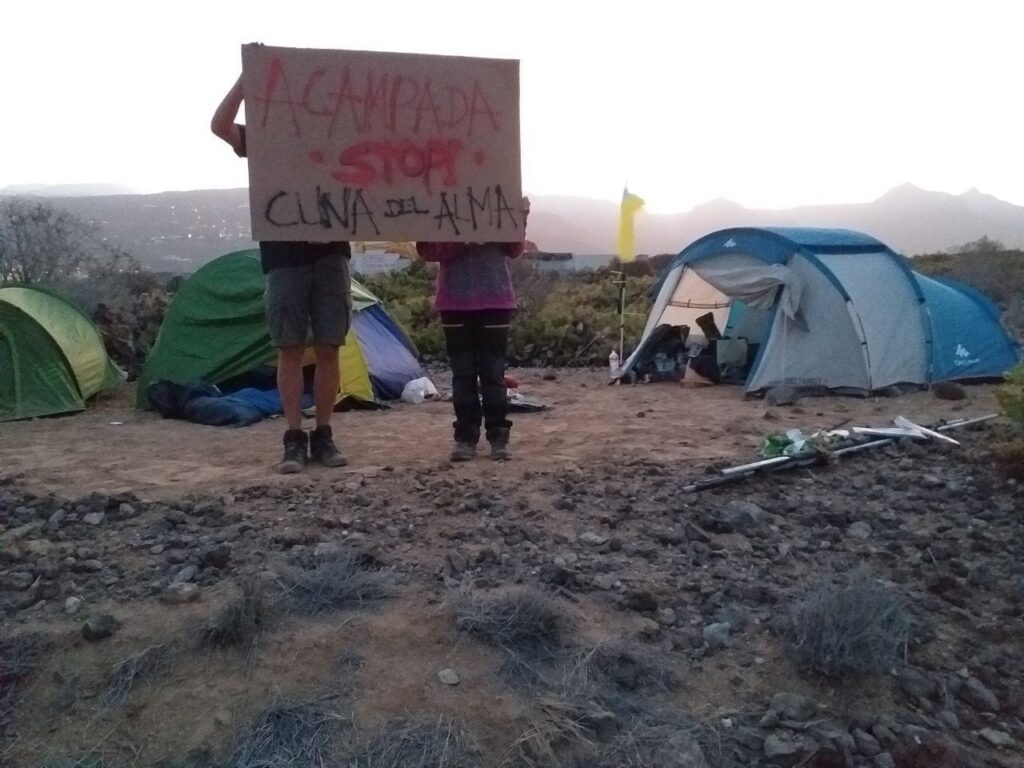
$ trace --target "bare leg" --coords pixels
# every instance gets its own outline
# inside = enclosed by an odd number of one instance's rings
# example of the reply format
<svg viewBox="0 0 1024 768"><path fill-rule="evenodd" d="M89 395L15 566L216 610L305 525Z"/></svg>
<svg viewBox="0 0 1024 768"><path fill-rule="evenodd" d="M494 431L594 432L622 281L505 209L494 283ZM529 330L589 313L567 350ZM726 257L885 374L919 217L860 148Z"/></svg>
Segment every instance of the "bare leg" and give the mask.
<svg viewBox="0 0 1024 768"><path fill-rule="evenodd" d="M314 380L314 392L316 412L316 426L330 426L331 416L338 396L340 377L337 346L322 344L315 344L316 358L316 368Z"/></svg>
<svg viewBox="0 0 1024 768"><path fill-rule="evenodd" d="M304 347L288 347L278 349L277 384L289 430L301 429L302 423L301 403L303 390L302 363Z"/></svg>

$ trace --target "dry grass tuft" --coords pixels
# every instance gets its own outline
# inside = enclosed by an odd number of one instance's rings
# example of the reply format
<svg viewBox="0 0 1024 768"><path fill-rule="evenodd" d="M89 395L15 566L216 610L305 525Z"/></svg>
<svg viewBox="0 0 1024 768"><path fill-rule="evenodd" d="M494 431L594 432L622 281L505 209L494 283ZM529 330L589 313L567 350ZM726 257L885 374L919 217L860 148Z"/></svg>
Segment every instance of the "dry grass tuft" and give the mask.
<svg viewBox="0 0 1024 768"><path fill-rule="evenodd" d="M592 727L592 717L586 706L561 696L545 695L538 699L528 715L526 729L513 743L505 762L506 766L521 768L542 768L546 766L572 765L579 759L592 758L596 749L595 734Z"/></svg>
<svg viewBox="0 0 1024 768"><path fill-rule="evenodd" d="M350 768L477 768L482 765L480 751L474 738L458 724L440 716L435 722L420 721L401 718L387 721L363 749L345 764Z"/></svg>
<svg viewBox="0 0 1024 768"><path fill-rule="evenodd" d="M231 598L222 609L203 626L199 634L199 645L209 648L231 648L240 649L250 656L254 654L260 638L272 621L273 609L263 585L255 580L247 580L241 584L239 594Z"/></svg>
<svg viewBox="0 0 1024 768"><path fill-rule="evenodd" d="M25 633L0 641L0 735L4 732L14 712L18 697L24 685L39 666L39 658L43 645L42 639L34 634Z"/></svg>
<svg viewBox="0 0 1024 768"><path fill-rule="evenodd" d="M810 588L806 594L790 608L785 634L797 663L802 668L831 677L844 677L886 672L902 661L908 638L910 619L903 600L899 594L875 580L865 568L855 570L845 586L823 581Z"/></svg>
<svg viewBox="0 0 1024 768"><path fill-rule="evenodd" d="M104 758L92 755L79 756L45 760L39 768L115 768L112 764L106 761Z"/></svg>
<svg viewBox="0 0 1024 768"><path fill-rule="evenodd" d="M661 768L670 764L674 768L710 768L710 764L700 743L701 731L700 727L686 720L676 718L669 722L663 718L637 717L624 724L613 741L602 748L595 762L590 763L590 768ZM715 762L715 768L726 768L726 762Z"/></svg>
<svg viewBox="0 0 1024 768"><path fill-rule="evenodd" d="M661 692L670 691L677 687L677 678L664 659L647 647L634 642L616 640L598 646L589 654L589 661L601 674L605 679L619 689L630 692L646 689L651 689Z"/></svg>
<svg viewBox="0 0 1024 768"><path fill-rule="evenodd" d="M333 726L348 720L338 713L327 711L318 704L277 701L273 703L258 715L254 721L238 738L234 750L223 768L274 768L323 766L329 762L329 748Z"/></svg>
<svg viewBox="0 0 1024 768"><path fill-rule="evenodd" d="M323 557L310 568L291 567L282 574L283 598L283 607L291 613L312 616L357 608L385 599L395 593L394 573L387 570L372 567L354 551L344 550Z"/></svg>
<svg viewBox="0 0 1024 768"><path fill-rule="evenodd" d="M110 711L125 704L138 684L164 674L171 668L178 657L181 649L174 642L149 647L137 654L114 664L110 673L105 691L101 696L99 704L101 711Z"/></svg>
<svg viewBox="0 0 1024 768"><path fill-rule="evenodd" d="M488 644L505 650L514 656L534 659L554 657L566 647L575 623L564 607L540 591L526 587L495 594L479 594L459 593L450 600L458 628Z"/></svg>

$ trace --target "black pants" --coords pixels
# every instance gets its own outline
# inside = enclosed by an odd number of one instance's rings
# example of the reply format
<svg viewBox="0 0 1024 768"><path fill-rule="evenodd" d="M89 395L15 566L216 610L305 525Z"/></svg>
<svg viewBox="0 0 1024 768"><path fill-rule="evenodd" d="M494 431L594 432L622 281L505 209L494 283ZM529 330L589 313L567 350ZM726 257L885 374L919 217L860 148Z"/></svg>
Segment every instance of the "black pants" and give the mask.
<svg viewBox="0 0 1024 768"><path fill-rule="evenodd" d="M442 322L452 374L453 402L456 418L454 425L455 441L475 444L479 440L482 420L489 442L506 441L511 424L507 419L507 393L504 379L510 320L512 315L511 310L478 310L480 311L441 312Z"/></svg>

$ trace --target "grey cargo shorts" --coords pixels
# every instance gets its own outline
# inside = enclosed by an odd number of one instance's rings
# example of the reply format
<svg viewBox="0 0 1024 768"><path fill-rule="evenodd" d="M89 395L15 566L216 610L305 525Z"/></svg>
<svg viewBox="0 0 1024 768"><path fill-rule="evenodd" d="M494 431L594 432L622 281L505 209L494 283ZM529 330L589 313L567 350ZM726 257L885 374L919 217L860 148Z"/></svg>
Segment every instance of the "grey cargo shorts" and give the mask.
<svg viewBox="0 0 1024 768"><path fill-rule="evenodd" d="M272 343L279 348L305 346L310 343L337 346L343 345L351 324L351 287L349 258L336 253L308 258L297 257L294 263L270 268L266 274L265 304L267 321Z"/></svg>

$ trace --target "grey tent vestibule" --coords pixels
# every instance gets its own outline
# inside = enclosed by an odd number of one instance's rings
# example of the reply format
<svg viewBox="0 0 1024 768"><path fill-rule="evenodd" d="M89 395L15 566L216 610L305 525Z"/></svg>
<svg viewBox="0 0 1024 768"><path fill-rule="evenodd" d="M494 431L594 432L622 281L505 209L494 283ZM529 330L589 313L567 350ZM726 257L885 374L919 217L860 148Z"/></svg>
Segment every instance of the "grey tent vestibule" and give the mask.
<svg viewBox="0 0 1024 768"><path fill-rule="evenodd" d="M903 385L925 386L936 381L997 379L1020 360L1016 345L1000 324L996 307L976 290L951 280L927 277L912 270L910 262L873 237L849 230L801 228L737 228L715 232L693 242L667 266L655 287L656 298L638 347L624 364L620 375L627 376L652 352L650 346L666 328L685 328L690 343L713 348L718 345L735 357L737 341L750 355L742 369L746 392L756 393L780 386L811 390L834 390L865 394Z"/></svg>

